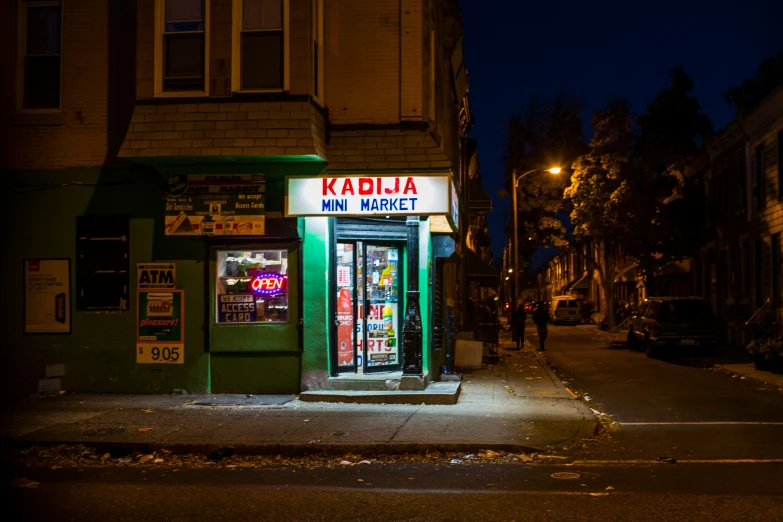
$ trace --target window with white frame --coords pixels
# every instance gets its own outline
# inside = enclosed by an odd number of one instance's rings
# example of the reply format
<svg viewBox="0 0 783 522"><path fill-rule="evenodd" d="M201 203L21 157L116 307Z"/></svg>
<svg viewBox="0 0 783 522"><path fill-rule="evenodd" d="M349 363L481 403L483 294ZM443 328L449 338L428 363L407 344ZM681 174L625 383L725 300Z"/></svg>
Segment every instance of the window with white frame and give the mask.
<svg viewBox="0 0 783 522"><path fill-rule="evenodd" d="M285 32L287 0L234 0L234 76L233 85L235 91L252 91L283 90L285 82L285 68L286 46Z"/></svg>
<svg viewBox="0 0 783 522"><path fill-rule="evenodd" d="M203 93L207 91L208 81L207 73L208 51L208 20L209 8L207 0L156 0L157 5L156 14L156 93Z"/></svg>
<svg viewBox="0 0 783 522"><path fill-rule="evenodd" d="M20 4L19 49L19 97L18 107L23 110L48 109L61 109L61 83L62 5L60 1L40 1L22 0Z"/></svg>
<svg viewBox="0 0 783 522"><path fill-rule="evenodd" d="M324 83L323 72L324 68L323 57L323 47L324 43L323 38L324 15L323 10L323 0L312 0L313 40L313 97L323 104L324 92Z"/></svg>

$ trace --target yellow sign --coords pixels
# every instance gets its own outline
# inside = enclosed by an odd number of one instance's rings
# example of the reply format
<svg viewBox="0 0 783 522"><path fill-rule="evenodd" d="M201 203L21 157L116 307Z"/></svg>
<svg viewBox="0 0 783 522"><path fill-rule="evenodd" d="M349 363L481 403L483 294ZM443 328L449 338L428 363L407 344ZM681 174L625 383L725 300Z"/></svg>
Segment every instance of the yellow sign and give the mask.
<svg viewBox="0 0 783 522"><path fill-rule="evenodd" d="M136 354L136 363L153 363L184 364L184 343L148 343L137 343Z"/></svg>

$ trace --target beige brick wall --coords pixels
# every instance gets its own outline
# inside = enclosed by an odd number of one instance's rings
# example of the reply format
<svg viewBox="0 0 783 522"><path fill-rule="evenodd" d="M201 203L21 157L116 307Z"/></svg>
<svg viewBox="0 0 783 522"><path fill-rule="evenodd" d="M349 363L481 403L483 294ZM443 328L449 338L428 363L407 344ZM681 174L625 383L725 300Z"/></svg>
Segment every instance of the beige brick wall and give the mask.
<svg viewBox="0 0 783 522"><path fill-rule="evenodd" d="M400 0L329 0L324 2L325 18L325 97L329 112L330 122L338 124L373 123L379 124L400 122Z"/></svg>
<svg viewBox="0 0 783 522"><path fill-rule="evenodd" d="M152 99L154 94L154 0L137 0L137 31L136 36L137 40L136 45L137 50L136 65L136 95L138 99Z"/></svg>
<svg viewBox="0 0 783 522"><path fill-rule="evenodd" d="M423 119L423 109L422 105L423 95L423 76L426 72L423 61L424 43L424 35L428 33L423 26L424 22L422 6L422 0L401 0L401 48L400 55L401 65L400 69L401 79L400 83L401 99L401 119L410 121Z"/></svg>
<svg viewBox="0 0 783 522"><path fill-rule="evenodd" d="M3 33L11 45L3 45L3 80L5 97L4 116L0 123L5 145L0 165L11 168L32 169L47 169L71 166L94 166L102 164L107 152L108 84L108 10L106 0L80 0L63 3L62 61L62 112L53 114L39 115L15 113L16 43L16 2L7 2L2 15Z"/></svg>

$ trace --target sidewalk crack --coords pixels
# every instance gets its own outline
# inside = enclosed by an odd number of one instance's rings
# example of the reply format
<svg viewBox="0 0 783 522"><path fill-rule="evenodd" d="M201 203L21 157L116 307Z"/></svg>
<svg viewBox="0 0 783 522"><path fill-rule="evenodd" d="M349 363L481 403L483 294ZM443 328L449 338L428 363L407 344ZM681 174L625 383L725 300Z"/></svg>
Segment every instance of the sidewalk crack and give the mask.
<svg viewBox="0 0 783 522"><path fill-rule="evenodd" d="M388 442L392 442L397 436L400 432L407 424L412 418L413 416L421 410L424 405L422 404L408 416L402 424L394 433L389 439Z"/></svg>

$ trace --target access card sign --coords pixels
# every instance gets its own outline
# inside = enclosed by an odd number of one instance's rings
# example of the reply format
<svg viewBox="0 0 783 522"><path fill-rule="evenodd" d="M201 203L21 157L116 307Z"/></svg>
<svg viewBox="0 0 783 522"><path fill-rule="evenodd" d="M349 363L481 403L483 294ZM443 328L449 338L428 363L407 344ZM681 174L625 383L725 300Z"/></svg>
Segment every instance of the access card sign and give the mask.
<svg viewBox="0 0 783 522"><path fill-rule="evenodd" d="M256 296L245 294L218 294L218 322L223 323L253 323L257 322Z"/></svg>
<svg viewBox="0 0 783 522"><path fill-rule="evenodd" d="M372 176L355 175L349 176L308 178L299 177L287 179L286 216L355 216L378 215L384 216L397 215L451 215L450 199L451 182L450 174L441 176L432 175Z"/></svg>
<svg viewBox="0 0 783 522"><path fill-rule="evenodd" d="M175 272L176 268L174 263L137 263L137 289L173 289L175 286Z"/></svg>
<svg viewBox="0 0 783 522"><path fill-rule="evenodd" d="M136 363L159 363L180 364L184 363L184 290L156 291L146 291L142 290L137 292L137 330Z"/></svg>

